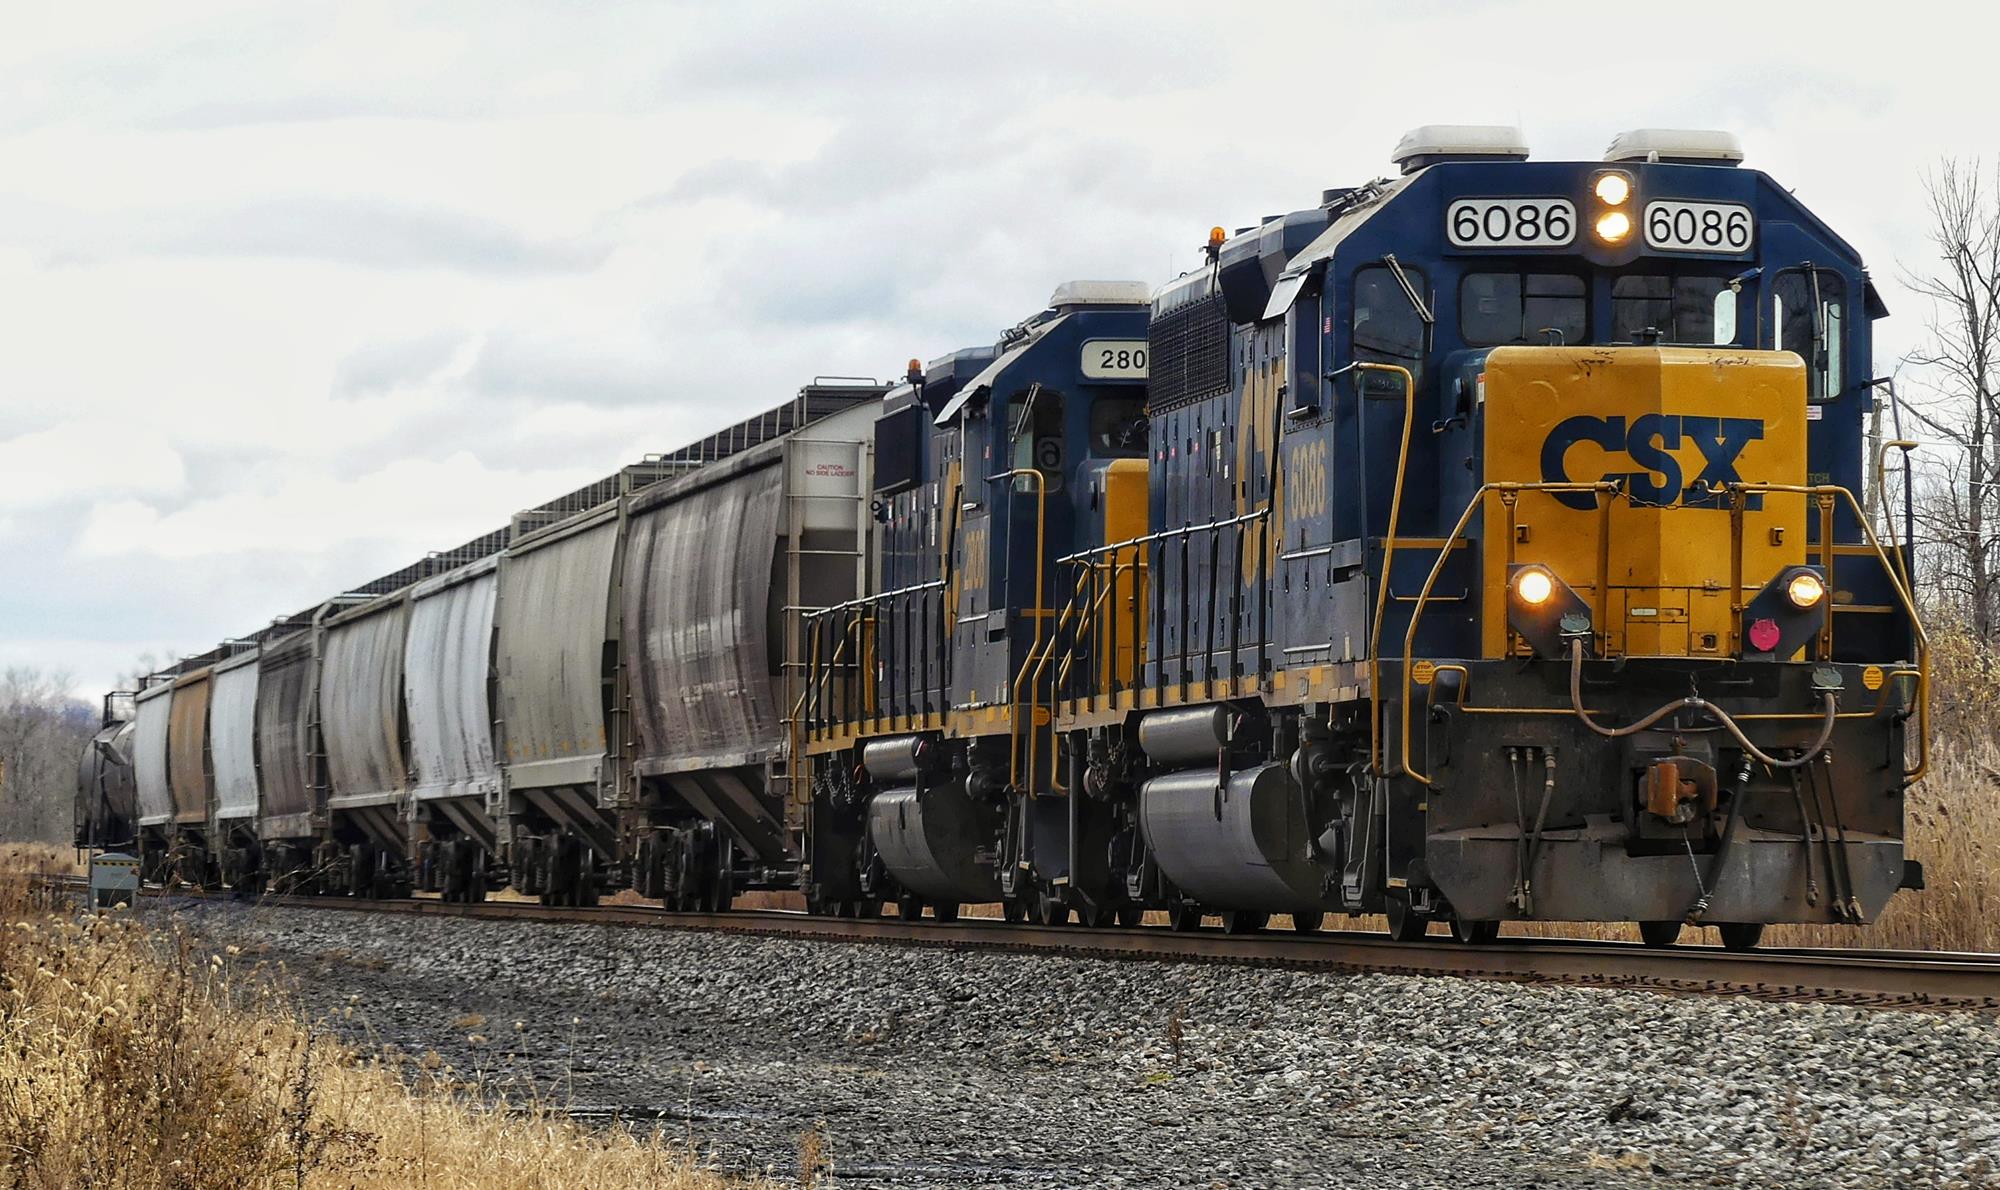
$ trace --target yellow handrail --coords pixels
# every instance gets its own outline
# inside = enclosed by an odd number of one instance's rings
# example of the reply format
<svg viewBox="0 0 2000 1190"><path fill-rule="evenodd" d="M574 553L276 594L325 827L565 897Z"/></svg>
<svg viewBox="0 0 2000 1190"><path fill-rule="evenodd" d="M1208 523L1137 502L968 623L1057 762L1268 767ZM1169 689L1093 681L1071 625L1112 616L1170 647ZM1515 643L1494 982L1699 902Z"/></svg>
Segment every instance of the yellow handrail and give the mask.
<svg viewBox="0 0 2000 1190"><path fill-rule="evenodd" d="M1592 492L1608 495L1618 491L1615 483L1601 481L1594 483L1543 483L1487 482L1474 492L1453 529L1440 546L1437 557L1412 607L1404 644L1402 663L1403 682L1407 682L1413 664L1414 640L1423 610L1456 544L1489 495L1496 493L1512 495L1525 491L1557 493ZM1431 784L1428 776L1414 768L1410 756L1410 701L1406 693L1399 698L1401 766L1404 772L1426 785ZM1371 663L1379 654L1379 643L1371 651ZM1609 533L1607 517L1600 531ZM1371 699L1380 697L1371 690Z"/></svg>
<svg viewBox="0 0 2000 1190"><path fill-rule="evenodd" d="M1392 576L1392 566L1398 537L1401 506L1414 418L1414 379L1410 371L1402 366L1359 361L1352 366L1359 371L1376 371L1398 375L1403 383L1404 419L1387 534L1384 539L1383 558L1373 621L1371 625L1371 645L1369 653L1369 682L1371 743L1370 758L1371 770L1380 773L1381 742L1379 654L1382 626L1386 611Z"/></svg>
<svg viewBox="0 0 2000 1190"><path fill-rule="evenodd" d="M1019 786L1020 725L1018 719L1022 682L1027 677L1029 661L1041 647L1044 614L1044 564L1046 517L1046 480L1039 468L1014 468L988 477L989 481L1027 477L1033 479L1037 501L1035 553L1034 639L1010 690L1010 711L1018 720L1010 725L1010 785ZM1031 705L1028 729L1033 731L1033 709Z"/></svg>

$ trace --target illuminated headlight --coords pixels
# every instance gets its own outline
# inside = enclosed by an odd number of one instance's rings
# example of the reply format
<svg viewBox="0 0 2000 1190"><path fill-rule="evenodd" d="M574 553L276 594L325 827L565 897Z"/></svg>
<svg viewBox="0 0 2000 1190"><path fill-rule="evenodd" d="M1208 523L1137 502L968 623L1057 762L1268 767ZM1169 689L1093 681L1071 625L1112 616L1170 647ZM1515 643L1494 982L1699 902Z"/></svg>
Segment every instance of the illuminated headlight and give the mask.
<svg viewBox="0 0 2000 1190"><path fill-rule="evenodd" d="M1787 597L1794 606L1802 610L1815 606L1826 596L1824 581L1814 572L1802 571L1793 576L1789 581L1786 588Z"/></svg>
<svg viewBox="0 0 2000 1190"><path fill-rule="evenodd" d="M1517 597L1525 604L1537 607L1547 602L1554 591L1554 581L1549 572L1538 567L1529 567L1521 569L1516 575L1514 587Z"/></svg>
<svg viewBox="0 0 2000 1190"><path fill-rule="evenodd" d="M1629 236L1631 229L1630 217L1622 211L1611 211L1599 217L1595 226L1596 233L1599 239L1607 243L1620 243Z"/></svg>
<svg viewBox="0 0 2000 1190"><path fill-rule="evenodd" d="M1597 177L1594 187L1594 193L1599 200L1610 206L1619 206L1625 203L1631 192L1631 181L1624 173L1608 172Z"/></svg>

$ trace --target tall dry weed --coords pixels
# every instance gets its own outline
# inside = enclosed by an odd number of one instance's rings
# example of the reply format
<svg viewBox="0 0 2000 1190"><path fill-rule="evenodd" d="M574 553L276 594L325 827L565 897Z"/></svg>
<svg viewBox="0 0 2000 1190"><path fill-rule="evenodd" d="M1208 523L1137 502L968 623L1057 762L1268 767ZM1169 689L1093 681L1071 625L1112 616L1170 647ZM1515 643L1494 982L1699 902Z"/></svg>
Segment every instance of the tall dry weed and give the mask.
<svg viewBox="0 0 2000 1190"><path fill-rule="evenodd" d="M270 980L241 978L221 956L207 956L171 925L148 919L157 909L73 917L43 908L21 867L0 868L0 1187L45 1190L90 1186L122 1190L249 1190L426 1186L462 1190L502 1187L640 1187L703 1190L735 1184L706 1169L684 1142L579 1126L553 1106L494 1107L442 1076L417 1090L312 1031L280 987Z"/></svg>

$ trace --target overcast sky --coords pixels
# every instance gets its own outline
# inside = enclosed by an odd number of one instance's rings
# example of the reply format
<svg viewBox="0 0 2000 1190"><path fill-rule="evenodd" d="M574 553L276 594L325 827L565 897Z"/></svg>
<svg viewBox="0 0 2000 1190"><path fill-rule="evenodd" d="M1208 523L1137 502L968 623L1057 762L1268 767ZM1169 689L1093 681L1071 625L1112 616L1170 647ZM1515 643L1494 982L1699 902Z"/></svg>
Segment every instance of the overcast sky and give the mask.
<svg viewBox="0 0 2000 1190"><path fill-rule="evenodd" d="M1870 259L1896 316L1880 330L1891 358L1923 332L1897 265L1923 263L1920 172L1943 153L1996 155L1990 19L1916 5L1180 4L991 4L227 3L0 3L0 662L69 671L89 698L143 654L186 654L500 524L514 511L784 399L813 374L894 374L905 360L992 339L1070 277L1163 280L1190 266L1211 223L1236 227L1382 173L1399 133L1421 122L1520 123L1539 158L1595 159L1621 127L1716 127L1740 133L1752 163L1795 189Z"/></svg>

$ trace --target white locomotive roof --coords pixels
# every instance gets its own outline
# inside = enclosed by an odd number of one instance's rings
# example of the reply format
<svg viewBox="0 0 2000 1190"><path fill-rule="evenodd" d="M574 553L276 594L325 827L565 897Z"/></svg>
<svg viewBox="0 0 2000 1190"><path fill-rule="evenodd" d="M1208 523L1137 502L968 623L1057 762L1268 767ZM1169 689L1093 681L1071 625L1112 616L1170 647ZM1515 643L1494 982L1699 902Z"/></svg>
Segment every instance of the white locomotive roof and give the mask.
<svg viewBox="0 0 2000 1190"><path fill-rule="evenodd" d="M1530 152L1521 129L1512 126L1435 124L1421 126L1405 133L1391 154L1391 161L1407 174L1437 160L1459 158L1527 160Z"/></svg>
<svg viewBox="0 0 2000 1190"><path fill-rule="evenodd" d="M1602 159L1608 162L1641 162L1663 160L1693 162L1741 163L1745 157L1739 138L1728 131L1644 128L1621 132L1614 136Z"/></svg>

